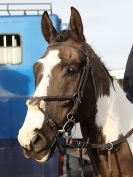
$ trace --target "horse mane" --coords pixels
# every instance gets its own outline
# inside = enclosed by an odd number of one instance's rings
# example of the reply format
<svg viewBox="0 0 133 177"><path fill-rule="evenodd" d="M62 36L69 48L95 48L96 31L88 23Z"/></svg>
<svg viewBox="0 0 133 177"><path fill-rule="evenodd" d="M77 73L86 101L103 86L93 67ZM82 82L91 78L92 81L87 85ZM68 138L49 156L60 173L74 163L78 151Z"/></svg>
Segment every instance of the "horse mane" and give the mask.
<svg viewBox="0 0 133 177"><path fill-rule="evenodd" d="M109 73L107 69L104 64L94 51L89 44L86 44L86 49L90 59L90 61L92 68L94 77L95 85L96 83L97 92L97 96L108 95L110 95L110 85L114 86L113 85L113 79L111 75Z"/></svg>
<svg viewBox="0 0 133 177"><path fill-rule="evenodd" d="M71 31L69 30L63 30L59 32L56 37L56 41L59 42L63 42L67 41L70 37Z"/></svg>
<svg viewBox="0 0 133 177"><path fill-rule="evenodd" d="M56 40L55 38L56 42L60 42L73 41L74 40L76 42L82 42L80 41L79 40L76 33L68 29L67 30L63 30L57 33ZM82 41L86 42L85 41L85 38L84 35Z"/></svg>

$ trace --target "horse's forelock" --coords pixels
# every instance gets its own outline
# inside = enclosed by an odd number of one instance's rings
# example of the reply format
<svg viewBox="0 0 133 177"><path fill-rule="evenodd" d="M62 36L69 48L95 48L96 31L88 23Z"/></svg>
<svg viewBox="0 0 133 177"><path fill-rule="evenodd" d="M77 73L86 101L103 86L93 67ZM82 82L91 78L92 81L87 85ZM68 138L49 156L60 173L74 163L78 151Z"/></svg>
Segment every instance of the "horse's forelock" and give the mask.
<svg viewBox="0 0 133 177"><path fill-rule="evenodd" d="M85 36L83 40L84 41L80 41L78 37L77 38L77 34L73 31L68 29L67 30L63 30L57 33L57 35L55 39L55 41L59 42L74 41L79 43L80 42L85 42Z"/></svg>
<svg viewBox="0 0 133 177"><path fill-rule="evenodd" d="M70 30L63 30L59 32L56 37L56 41L59 42L63 42L67 41L70 37L70 32L71 34Z"/></svg>

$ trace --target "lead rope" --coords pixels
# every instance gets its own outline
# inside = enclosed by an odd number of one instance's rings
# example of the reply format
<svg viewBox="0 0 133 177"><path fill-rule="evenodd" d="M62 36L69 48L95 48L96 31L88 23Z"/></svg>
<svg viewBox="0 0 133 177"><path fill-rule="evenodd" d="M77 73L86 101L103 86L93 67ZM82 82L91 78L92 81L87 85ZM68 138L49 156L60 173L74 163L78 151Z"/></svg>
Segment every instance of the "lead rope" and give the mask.
<svg viewBox="0 0 133 177"><path fill-rule="evenodd" d="M83 154L87 153L86 152L86 144L85 143L81 144L83 143L81 142L78 143L79 149L78 147L79 157L79 163L80 173L81 177L86 177L88 172L87 173L87 169L84 165Z"/></svg>
<svg viewBox="0 0 133 177"><path fill-rule="evenodd" d="M93 154L90 146L88 144L87 151L88 155L90 159L94 172L97 177L99 177L99 170L95 162Z"/></svg>
<svg viewBox="0 0 133 177"><path fill-rule="evenodd" d="M79 156L80 154L79 164L81 177L86 177L84 176L83 163L83 151L82 153L83 149L81 148L79 148Z"/></svg>

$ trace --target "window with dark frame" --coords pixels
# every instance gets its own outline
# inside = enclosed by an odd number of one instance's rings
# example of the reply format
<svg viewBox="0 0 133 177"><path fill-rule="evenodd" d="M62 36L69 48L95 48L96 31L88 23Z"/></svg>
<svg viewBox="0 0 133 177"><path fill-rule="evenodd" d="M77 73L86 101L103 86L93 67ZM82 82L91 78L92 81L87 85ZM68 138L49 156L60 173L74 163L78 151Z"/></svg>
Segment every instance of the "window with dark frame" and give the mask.
<svg viewBox="0 0 133 177"><path fill-rule="evenodd" d="M19 34L0 34L0 64L20 64L22 61L22 51L21 42L21 38Z"/></svg>

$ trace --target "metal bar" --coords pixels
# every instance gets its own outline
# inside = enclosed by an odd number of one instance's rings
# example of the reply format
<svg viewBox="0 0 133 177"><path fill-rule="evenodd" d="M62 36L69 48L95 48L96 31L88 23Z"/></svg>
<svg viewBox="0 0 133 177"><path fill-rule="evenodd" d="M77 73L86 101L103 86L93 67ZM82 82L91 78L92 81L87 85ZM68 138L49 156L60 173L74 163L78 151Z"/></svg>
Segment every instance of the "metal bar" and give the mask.
<svg viewBox="0 0 133 177"><path fill-rule="evenodd" d="M6 39L6 35L4 35L3 38L4 43L4 47L8 46L7 45Z"/></svg>
<svg viewBox="0 0 133 177"><path fill-rule="evenodd" d="M15 47L16 45L15 37L16 36L12 35L12 47Z"/></svg>
<svg viewBox="0 0 133 177"><path fill-rule="evenodd" d="M11 15L11 12L14 12L23 11L24 15L27 15L26 11L36 11L38 15L39 13L39 11L43 11L45 10L51 13L49 14L52 14L52 4L50 3L0 3L0 12L8 12L8 15ZM37 6L39 7L36 7Z"/></svg>

